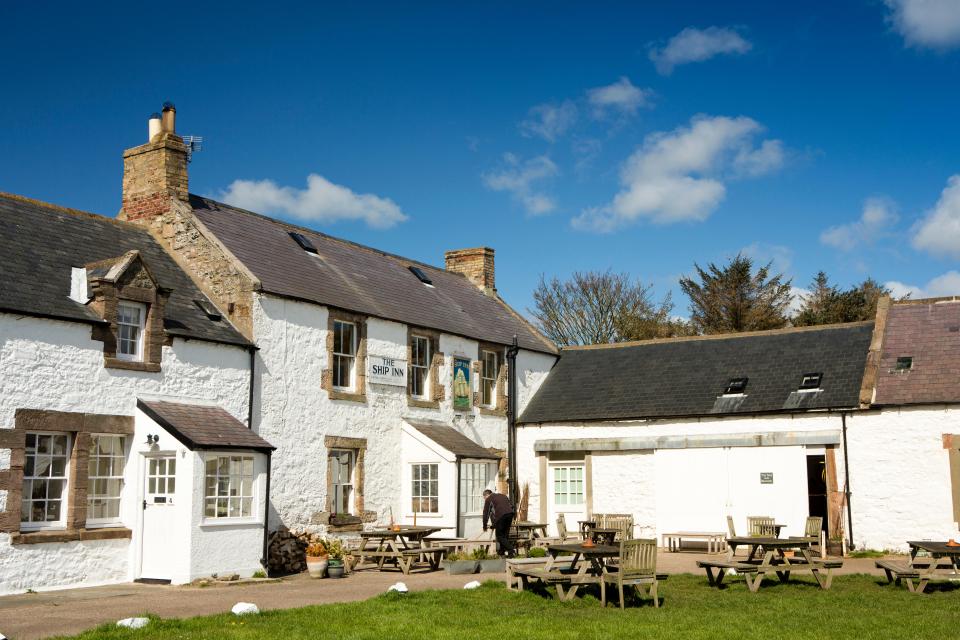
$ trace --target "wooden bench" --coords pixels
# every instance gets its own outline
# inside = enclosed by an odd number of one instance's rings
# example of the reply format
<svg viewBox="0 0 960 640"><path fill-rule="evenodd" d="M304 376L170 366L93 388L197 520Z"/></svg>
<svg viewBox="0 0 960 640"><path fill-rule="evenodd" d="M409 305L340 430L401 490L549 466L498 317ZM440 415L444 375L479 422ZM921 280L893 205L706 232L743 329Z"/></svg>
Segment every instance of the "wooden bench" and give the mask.
<svg viewBox="0 0 960 640"><path fill-rule="evenodd" d="M954 571L936 572L939 566L946 568L953 567L949 562L941 564L939 560L915 559L910 563L884 559L875 561L876 568L883 569L888 583L894 583L899 586L904 581L910 592L917 593L923 593L928 583L934 582L960 581L960 572Z"/></svg>
<svg viewBox="0 0 960 640"><path fill-rule="evenodd" d="M788 581L791 572L808 571L812 573L821 589L829 590L832 585L833 569L841 568L843 564L842 558L826 558L809 562L797 557L797 559L791 559L791 564L781 563L768 564L749 562L741 562L725 560L705 560L697 561L697 566L706 570L709 584L719 588L722 584L725 576L732 571L743 576L748 587L751 592L757 592L765 576L771 572L775 573L782 582Z"/></svg>
<svg viewBox="0 0 960 640"><path fill-rule="evenodd" d="M672 532L662 534L662 546L673 552L678 551L682 549L682 543L684 539L703 541L707 542L707 553L719 553L726 550L726 543L725 534L721 532L695 532L685 531L683 532Z"/></svg>
<svg viewBox="0 0 960 640"><path fill-rule="evenodd" d="M394 561L404 574L409 574L414 562L421 561L427 561L432 569L439 569L439 564L448 551L447 547L421 547L419 548L405 549L398 552L390 550L370 550L358 551L357 559L353 569L363 569L367 558L375 558L376 561L368 564L376 564L377 568L382 570L385 563L389 560Z"/></svg>
<svg viewBox="0 0 960 640"><path fill-rule="evenodd" d="M519 582L518 572L530 569L544 569L549 559L547 556L540 558L516 558L507 560L507 590L513 590L516 586L518 590L522 590L522 586ZM560 570L570 570L573 559L573 556L558 556L553 563L554 567Z"/></svg>

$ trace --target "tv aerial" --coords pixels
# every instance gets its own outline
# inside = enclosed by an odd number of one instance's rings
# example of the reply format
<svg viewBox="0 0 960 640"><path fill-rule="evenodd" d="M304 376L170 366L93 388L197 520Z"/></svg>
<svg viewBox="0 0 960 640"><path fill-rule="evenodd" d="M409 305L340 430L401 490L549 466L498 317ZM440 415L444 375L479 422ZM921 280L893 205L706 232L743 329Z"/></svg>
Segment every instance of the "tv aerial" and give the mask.
<svg viewBox="0 0 960 640"><path fill-rule="evenodd" d="M203 136L185 135L182 138L187 150L187 163L191 162L193 153L202 151L203 145Z"/></svg>

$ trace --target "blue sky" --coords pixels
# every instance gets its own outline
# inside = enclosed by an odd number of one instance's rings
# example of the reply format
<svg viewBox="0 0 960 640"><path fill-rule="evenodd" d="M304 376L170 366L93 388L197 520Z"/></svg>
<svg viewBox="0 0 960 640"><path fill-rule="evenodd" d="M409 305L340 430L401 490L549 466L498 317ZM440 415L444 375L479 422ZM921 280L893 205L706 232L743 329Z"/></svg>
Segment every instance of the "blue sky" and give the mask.
<svg viewBox="0 0 960 640"><path fill-rule="evenodd" d="M205 148L190 166L191 192L221 198L366 244L439 265L446 250L485 244L497 249L498 289L516 308L527 308L540 273L564 277L574 270L625 270L653 285L657 297L673 291L677 314L686 315L686 302L675 283L696 262L724 261L741 250L773 263L803 288L820 268L844 286L870 276L916 295L960 294L960 176L960 79L960 0L848 0L837 2L506 3L314 3L309 6L237 2L201 8L198 3L98 4L5 3L0 20L9 26L0 42L0 73L6 82L0 106L0 189L113 216L120 206L121 150L146 141L146 117L168 99L178 106L178 132L205 136Z"/></svg>

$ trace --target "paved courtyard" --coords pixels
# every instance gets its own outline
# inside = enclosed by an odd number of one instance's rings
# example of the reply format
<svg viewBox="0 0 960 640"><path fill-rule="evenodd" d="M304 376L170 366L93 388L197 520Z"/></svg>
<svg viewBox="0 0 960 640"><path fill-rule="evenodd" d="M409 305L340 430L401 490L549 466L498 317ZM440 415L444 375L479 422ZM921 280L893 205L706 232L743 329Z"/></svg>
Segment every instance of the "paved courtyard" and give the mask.
<svg viewBox="0 0 960 640"><path fill-rule="evenodd" d="M327 603L361 600L380 594L397 581L404 581L411 590L461 588L470 580L505 579L504 574L486 574L471 576L452 576L440 571L404 576L398 572L381 572L366 569L341 580L314 580L303 574L287 577L280 581L255 584L219 585L204 587L132 584L72 589L0 597L0 632L13 640L34 640L60 634L73 634L104 623L149 612L165 618L207 615L227 611L238 601L252 602L262 609L280 609ZM657 568L668 573L702 573L696 566L696 560L712 556L690 553L674 553L660 552ZM838 574L863 573L882 574L874 568L875 559L847 559Z"/></svg>

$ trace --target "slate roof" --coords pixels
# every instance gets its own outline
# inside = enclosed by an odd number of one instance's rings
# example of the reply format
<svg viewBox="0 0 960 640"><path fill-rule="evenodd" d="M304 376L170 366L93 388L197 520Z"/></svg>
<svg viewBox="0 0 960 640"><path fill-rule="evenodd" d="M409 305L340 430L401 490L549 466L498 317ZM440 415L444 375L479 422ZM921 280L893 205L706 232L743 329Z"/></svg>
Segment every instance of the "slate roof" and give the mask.
<svg viewBox="0 0 960 640"><path fill-rule="evenodd" d="M174 336L247 346L249 342L226 320L213 321L194 303L196 299L208 300L190 278L145 230L135 225L92 214L64 208L10 194L0 194L0 311L98 324L103 320L87 306L71 300L71 269L98 261L117 258L131 250L137 250L160 286L172 290L165 308L164 328L167 333Z"/></svg>
<svg viewBox="0 0 960 640"><path fill-rule="evenodd" d="M245 450L270 451L276 448L259 436L221 407L184 404L162 401L150 401L139 399L136 406L190 449L241 449Z"/></svg>
<svg viewBox="0 0 960 640"><path fill-rule="evenodd" d="M611 346L563 349L559 360L520 417L520 423L533 423L723 415L856 407L874 325L870 322L713 337L642 342ZM797 392L802 376L808 373L823 373L820 392ZM749 377L744 396L722 396L729 379Z"/></svg>
<svg viewBox="0 0 960 640"><path fill-rule="evenodd" d="M960 298L926 301L908 301L891 305L887 313L876 383L875 405L898 405L960 402ZM899 357L912 357L912 367L908 370L896 371L896 362Z"/></svg>
<svg viewBox="0 0 960 640"><path fill-rule="evenodd" d="M505 345L510 345L515 334L522 349L556 354L556 348L502 301L487 296L462 275L323 234L192 194L189 200L196 216L260 281L263 292L340 308L346 310ZM318 255L307 253L290 237L289 232L301 233L317 247ZM407 268L412 265L421 268L432 279L433 287L424 286Z"/></svg>
<svg viewBox="0 0 960 640"><path fill-rule="evenodd" d="M497 455L484 448L451 426L440 423L421 421L406 420L409 424L422 434L456 456L463 458L498 459Z"/></svg>

